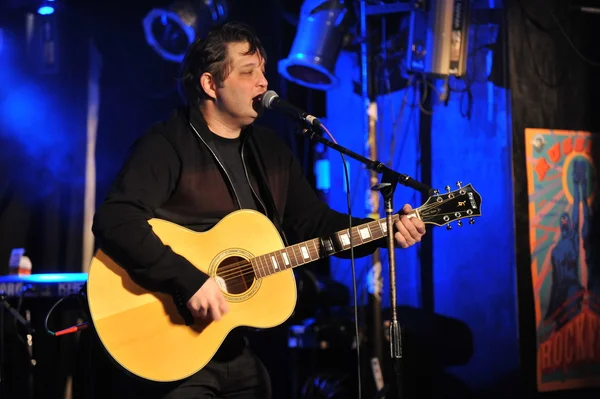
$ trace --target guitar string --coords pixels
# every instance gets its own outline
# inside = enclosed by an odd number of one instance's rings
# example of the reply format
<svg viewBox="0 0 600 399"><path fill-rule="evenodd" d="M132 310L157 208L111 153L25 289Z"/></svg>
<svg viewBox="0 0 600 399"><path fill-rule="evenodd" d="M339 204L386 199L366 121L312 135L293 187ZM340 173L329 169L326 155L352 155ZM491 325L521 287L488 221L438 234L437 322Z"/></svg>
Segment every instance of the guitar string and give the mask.
<svg viewBox="0 0 600 399"><path fill-rule="evenodd" d="M226 273L218 273L217 276L221 277L225 282L244 277L252 274L256 276L258 274L262 271L268 270L267 274L264 277L277 273L277 271L271 271L271 267L268 262L268 259L258 260L261 256L252 259L257 264L256 269L255 268L251 261L243 260L245 261L240 261L224 266ZM314 251L310 249L310 256L312 257L305 262L299 263L295 266L299 266L313 261L312 256ZM291 269L286 267L278 270L279 271ZM266 262L266 266L258 263L262 261ZM353 236L353 238L358 238L358 234L357 236Z"/></svg>
<svg viewBox="0 0 600 399"><path fill-rule="evenodd" d="M270 271L271 269L270 259L263 259L270 254L266 254L255 257L250 260L245 260L226 265L222 269L226 273L217 273L217 275L227 281L228 279L237 278L251 274L256 274L266 270L265 268ZM309 258L302 262L296 262L298 266L320 259L319 250L316 251L309 248ZM358 239L359 237L358 231L355 232L357 233L352 235L353 240L356 240L357 244L360 243ZM257 263L256 270L252 264L252 259ZM285 270L295 267L287 267L278 270ZM275 273L276 272L268 272L267 276ZM316 253L316 259L313 259L313 253ZM296 258L297 258L296 251L292 249ZM266 265L257 262L262 262L264 261ZM318 243L314 243L316 247ZM258 258L264 258L261 260Z"/></svg>
<svg viewBox="0 0 600 399"><path fill-rule="evenodd" d="M267 268L268 272L266 276L276 273L271 271L271 267L268 259L258 260L264 256L269 256L266 254L251 259L250 261L246 260L236 262L226 265L221 270L225 272L216 274L226 281L238 278L252 274L256 275ZM310 258L305 262L298 263L297 266L312 262L313 250L309 250L310 254ZM255 259L256 266L256 270L251 261ZM263 261L267 264L265 265L258 263ZM290 267L286 267L283 269L278 270L286 270ZM353 240L359 236L353 236ZM317 260L319 255L317 250ZM357 245L361 243L357 241Z"/></svg>
<svg viewBox="0 0 600 399"><path fill-rule="evenodd" d="M244 265L246 266L249 264L247 260L243 260L226 265L221 269L226 272L229 271L235 272L239 271L238 266ZM359 235L358 226L352 227L352 239L358 239ZM309 249L310 254L311 258L306 262L299 263L299 265L307 263L312 261L312 254L313 250ZM293 245L287 248L291 248L296 258L296 251L292 248L300 244ZM251 259L257 259L261 257L269 256L269 254L264 254ZM378 226L376 227L380 230L375 233L380 234L382 229ZM379 225L378 221L368 222L368 224L374 223ZM228 275L226 274L219 274L220 278ZM285 250L271 252L273 253L277 252L281 253ZM357 244L361 244L361 242L357 241ZM383 236L378 238L384 238L385 234ZM317 240L319 239L308 240L311 241ZM268 264L268 260L264 261ZM262 265L257 265L260 267ZM307 248L309 247L307 244ZM316 260L320 258L314 259ZM318 257L318 250L317 255Z"/></svg>
<svg viewBox="0 0 600 399"><path fill-rule="evenodd" d="M243 260L232 263L225 265L220 269L225 272L231 271L235 273L241 269L237 268L240 266L249 264L248 260ZM272 254L279 252L280 254L285 251L287 254L287 249L276 251L269 254L260 255L249 260L257 260L262 257L266 257ZM358 239L359 235L358 230L353 230L352 239ZM313 251L307 244L311 258L312 259L306 260L309 262L313 261L312 256ZM300 244L297 244L286 248L292 248L295 257L297 258L296 251L293 247ZM320 243L314 241L319 239L309 240L309 243L311 240L316 247L317 243L320 247ZM226 274L219 274L220 278L228 275ZM319 255L317 250L317 259L313 260L318 260ZM268 259L263 260L268 264ZM298 265L303 264L308 262L306 262L302 262ZM301 254L301 251L298 252ZM258 265L259 267L262 265Z"/></svg>
<svg viewBox="0 0 600 399"><path fill-rule="evenodd" d="M243 260L226 265L221 269L226 273L219 274L217 275L226 281L234 278L238 278L250 274L256 274L251 261ZM429 210L454 199L455 198L450 198L434 204L421 206L421 210ZM352 229L352 239L359 237L358 226L357 226ZM308 262L298 263L299 265L312 262L312 250L309 250L311 258ZM269 256L265 254L252 259L257 259L263 256ZM442 215L453 214L451 213L446 213L442 214L438 214L438 216ZM377 220L369 223L374 223L379 224ZM268 260L265 260L268 268ZM319 254L317 250L317 260ZM259 265L260 268L265 266ZM295 256L295 250L293 249Z"/></svg>
<svg viewBox="0 0 600 399"><path fill-rule="evenodd" d="M268 265L257 264L257 268L262 268L266 267L270 269L269 259L257 260L262 257L266 257L271 254L264 254L251 259L250 262L247 260L238 261L224 266L220 269L226 273L218 273L217 275L225 280L234 275L235 279L251 273L257 274L254 271L254 267L251 261L257 259L255 263L264 261ZM363 243L360 237L358 226L352 228L352 240L359 244L359 245ZM305 264L320 259L318 249L316 252L317 259L312 259L313 253L314 251L307 246L309 252L310 258L305 261L297 264L299 265ZM378 234L382 233L382 229L378 226L379 231L375 232ZM297 258L295 249L291 246L294 255ZM379 224L377 220L369 223ZM313 239L313 245L318 245L314 241L318 239ZM377 238L377 239L385 237L385 234ZM278 252L281 254L284 250L272 252ZM239 271L249 272L240 274ZM271 272L267 275L273 274ZM285 268L287 271L288 267ZM239 266L244 266L243 268Z"/></svg>

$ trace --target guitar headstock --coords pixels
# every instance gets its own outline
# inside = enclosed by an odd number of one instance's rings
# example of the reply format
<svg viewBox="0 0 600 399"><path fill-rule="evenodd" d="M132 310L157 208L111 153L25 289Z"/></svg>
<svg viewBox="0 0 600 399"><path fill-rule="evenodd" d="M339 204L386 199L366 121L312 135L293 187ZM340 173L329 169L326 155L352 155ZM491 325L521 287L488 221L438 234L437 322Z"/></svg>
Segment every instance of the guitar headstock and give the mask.
<svg viewBox="0 0 600 399"><path fill-rule="evenodd" d="M473 189L471 183L463 187L461 182L457 182L458 189L451 191L449 186L446 186L446 193L440 193L436 191L421 207L417 208L423 222L433 224L440 226L447 225L447 229L450 230L452 221L458 220L457 225L462 226L462 219L469 218L469 224L475 224L474 217L481 216L481 197L479 193Z"/></svg>

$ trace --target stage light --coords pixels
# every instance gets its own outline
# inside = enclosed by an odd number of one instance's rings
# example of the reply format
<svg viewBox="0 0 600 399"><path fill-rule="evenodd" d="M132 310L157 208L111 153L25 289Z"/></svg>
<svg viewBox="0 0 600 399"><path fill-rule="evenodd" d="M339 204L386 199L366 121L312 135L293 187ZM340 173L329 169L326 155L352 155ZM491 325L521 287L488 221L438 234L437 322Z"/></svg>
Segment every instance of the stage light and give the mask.
<svg viewBox="0 0 600 399"><path fill-rule="evenodd" d="M39 7L37 12L38 12L39 15L50 15L54 13L54 7L53 7L49 5L44 5Z"/></svg>
<svg viewBox="0 0 600 399"><path fill-rule="evenodd" d="M344 37L348 28L353 21L351 10L344 0L307 0L302 4L297 32L289 56L279 62L278 67L279 73L287 79L305 87L321 90L326 90L336 85L338 81L334 73L337 58L342 47Z"/></svg>
<svg viewBox="0 0 600 399"><path fill-rule="evenodd" d="M426 73L436 77L445 77L451 75L460 77L466 74L470 18L469 19L470 2L466 0L449 0L445 1L430 2L426 8L414 8L410 15L409 39L407 49L406 66L410 71Z"/></svg>
<svg viewBox="0 0 600 399"><path fill-rule="evenodd" d="M205 35L211 27L225 21L228 15L228 6L226 0L195 0L191 1L179 1L174 3L167 9L159 8L151 10L143 20L143 25L146 41L163 59L175 62L181 62L189 45L198 37Z"/></svg>

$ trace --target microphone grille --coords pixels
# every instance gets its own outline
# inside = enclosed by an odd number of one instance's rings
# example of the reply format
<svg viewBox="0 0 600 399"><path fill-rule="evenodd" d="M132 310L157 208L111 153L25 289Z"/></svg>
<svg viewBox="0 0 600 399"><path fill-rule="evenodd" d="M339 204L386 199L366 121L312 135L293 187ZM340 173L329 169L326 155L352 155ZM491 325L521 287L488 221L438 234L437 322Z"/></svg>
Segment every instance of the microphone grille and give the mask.
<svg viewBox="0 0 600 399"><path fill-rule="evenodd" d="M267 109L271 109L274 104L274 100L280 97L278 95L275 91L271 90L267 90L262 97L262 101L261 102L263 107Z"/></svg>

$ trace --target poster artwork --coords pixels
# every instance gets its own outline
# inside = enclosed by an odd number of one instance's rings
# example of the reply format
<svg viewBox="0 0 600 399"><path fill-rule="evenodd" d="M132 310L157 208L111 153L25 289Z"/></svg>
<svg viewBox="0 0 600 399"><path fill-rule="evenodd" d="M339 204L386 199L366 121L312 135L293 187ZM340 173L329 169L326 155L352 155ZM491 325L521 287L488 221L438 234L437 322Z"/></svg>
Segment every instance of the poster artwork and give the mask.
<svg viewBox="0 0 600 399"><path fill-rule="evenodd" d="M591 207L596 181L596 171L591 157L592 143L592 134L588 132L538 129L526 129L527 163L530 231L531 267L534 296L537 333L537 379L539 391L548 391L600 386L600 269L590 235Z"/></svg>

